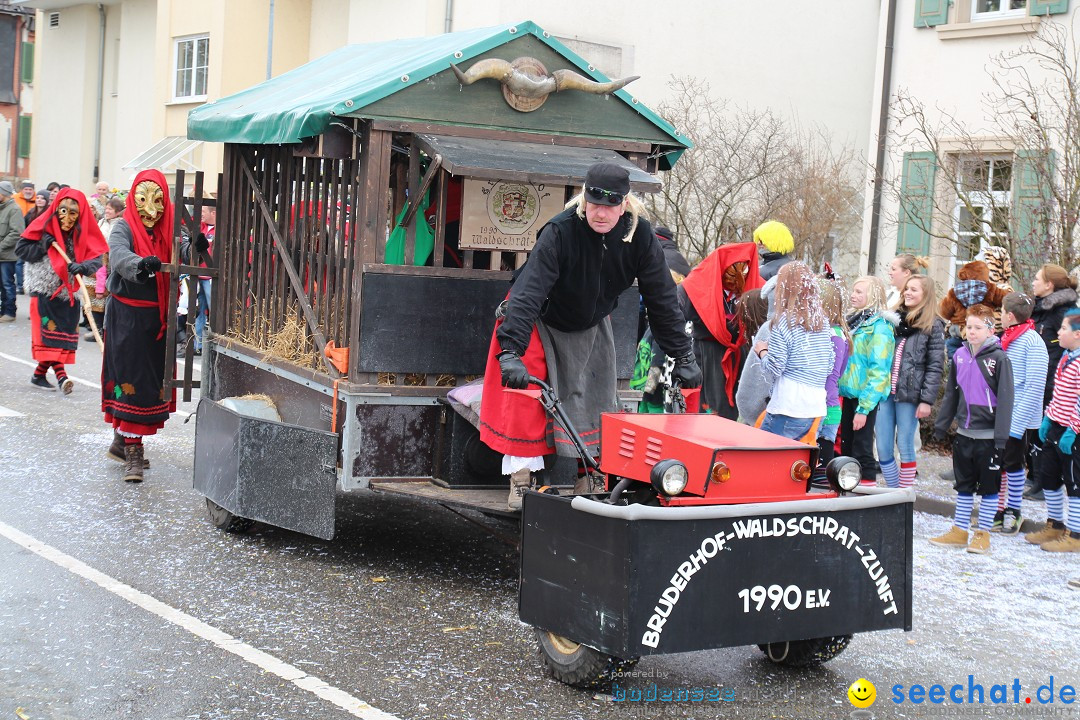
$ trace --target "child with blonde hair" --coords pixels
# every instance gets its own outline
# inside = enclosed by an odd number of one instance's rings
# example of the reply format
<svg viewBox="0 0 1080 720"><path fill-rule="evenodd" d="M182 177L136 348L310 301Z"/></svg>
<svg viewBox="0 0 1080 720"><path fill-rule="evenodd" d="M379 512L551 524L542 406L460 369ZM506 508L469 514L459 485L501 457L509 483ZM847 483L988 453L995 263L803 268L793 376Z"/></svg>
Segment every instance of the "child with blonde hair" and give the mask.
<svg viewBox="0 0 1080 720"><path fill-rule="evenodd" d="M895 344L893 328L900 321L896 315L886 309L886 288L878 277L862 276L853 283L850 299L852 311L847 318L847 324L852 340L852 351L846 369L839 382L839 390L842 397L841 438L841 450L843 454L852 456L860 463L863 483L873 485L876 481L876 464L873 451L874 431L878 404L888 395L890 387L890 372Z"/></svg>
<svg viewBox="0 0 1080 720"><path fill-rule="evenodd" d="M894 309L898 314L899 322L894 329L895 345L891 366L889 393L879 402L875 426L878 456L881 472L888 487L912 487L916 476L915 435L918 428L918 420L929 416L942 384L945 360L945 323L936 313L937 300L934 280L924 275L912 275L905 282L900 300ZM900 462L898 467L894 455L894 446L899 446Z"/></svg>
<svg viewBox="0 0 1080 720"><path fill-rule="evenodd" d="M764 377L772 383L772 391L761 429L792 439L799 439L810 430L815 420L825 416L827 408L826 380L833 367L834 355L832 336L822 309L817 280L803 262L793 261L781 267L777 275L776 309L768 342L757 342L753 348L760 358Z"/></svg>

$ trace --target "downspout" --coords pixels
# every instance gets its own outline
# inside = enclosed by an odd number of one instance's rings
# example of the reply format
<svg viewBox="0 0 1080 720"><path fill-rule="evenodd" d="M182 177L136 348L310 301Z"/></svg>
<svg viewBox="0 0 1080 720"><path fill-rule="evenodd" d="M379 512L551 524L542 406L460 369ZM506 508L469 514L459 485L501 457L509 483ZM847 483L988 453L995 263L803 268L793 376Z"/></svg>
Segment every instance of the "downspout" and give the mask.
<svg viewBox="0 0 1080 720"><path fill-rule="evenodd" d="M97 90L94 137L94 151L93 180L95 184L99 181L100 177L103 102L104 88L105 43L106 27L106 15L103 4L98 3L99 19L99 44Z"/></svg>
<svg viewBox="0 0 1080 720"><path fill-rule="evenodd" d="M452 30L453 2L454 0L446 0L445 13L444 32L449 34Z"/></svg>
<svg viewBox="0 0 1080 720"><path fill-rule="evenodd" d="M269 15L268 38L267 50L266 77L267 80L271 79L272 75L273 35L274 37L275 4L275 0L270 0L269 7Z"/></svg>
<svg viewBox="0 0 1080 720"><path fill-rule="evenodd" d="M896 0L886 0L888 4L885 44L884 50L878 130L874 171L873 199L871 215L871 224L869 236L867 272L873 273L877 258L881 208L884 181L883 174L883 167L885 159L891 91L891 81L894 43L894 31L896 15Z"/></svg>

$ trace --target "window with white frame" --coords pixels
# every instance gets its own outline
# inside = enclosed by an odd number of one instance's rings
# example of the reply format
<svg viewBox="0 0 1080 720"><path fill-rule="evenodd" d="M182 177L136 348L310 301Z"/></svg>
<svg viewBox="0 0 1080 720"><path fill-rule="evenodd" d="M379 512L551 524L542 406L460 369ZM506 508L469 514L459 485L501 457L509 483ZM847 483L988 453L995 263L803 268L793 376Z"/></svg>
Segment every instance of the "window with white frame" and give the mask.
<svg viewBox="0 0 1080 720"><path fill-rule="evenodd" d="M1007 246L1010 218L1013 159L1008 154L999 156L965 157L958 158L957 200L953 216L954 226L953 266L949 284L955 284L958 269L975 258L987 246Z"/></svg>
<svg viewBox="0 0 1080 720"><path fill-rule="evenodd" d="M972 8L971 17L972 21L980 21L1004 19L1016 17L1023 17L1027 15L1027 0L972 0Z"/></svg>
<svg viewBox="0 0 1080 720"><path fill-rule="evenodd" d="M208 56L209 36L193 36L174 39L174 86L173 99L178 100L201 100L206 98L207 92Z"/></svg>

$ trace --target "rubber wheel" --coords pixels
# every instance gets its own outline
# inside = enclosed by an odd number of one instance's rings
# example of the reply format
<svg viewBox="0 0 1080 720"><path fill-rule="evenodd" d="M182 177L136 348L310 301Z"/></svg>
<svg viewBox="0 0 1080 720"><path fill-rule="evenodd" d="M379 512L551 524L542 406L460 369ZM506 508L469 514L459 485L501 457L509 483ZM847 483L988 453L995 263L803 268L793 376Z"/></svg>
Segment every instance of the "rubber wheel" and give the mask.
<svg viewBox="0 0 1080 720"><path fill-rule="evenodd" d="M206 502L208 514L211 524L220 529L232 533L241 533L245 532L253 525L254 521L249 519L239 517L233 514L210 499L206 497Z"/></svg>
<svg viewBox="0 0 1080 720"><path fill-rule="evenodd" d="M816 665L829 661L837 656L846 649L853 636L848 635L804 640L800 640L757 645L770 661L777 664L795 667L804 667Z"/></svg>
<svg viewBox="0 0 1080 720"><path fill-rule="evenodd" d="M545 669L554 678L568 685L586 689L606 686L613 680L617 673L626 671L636 665L640 658L621 659L610 656L588 646L574 642L564 637L548 631L536 629L539 649Z"/></svg>

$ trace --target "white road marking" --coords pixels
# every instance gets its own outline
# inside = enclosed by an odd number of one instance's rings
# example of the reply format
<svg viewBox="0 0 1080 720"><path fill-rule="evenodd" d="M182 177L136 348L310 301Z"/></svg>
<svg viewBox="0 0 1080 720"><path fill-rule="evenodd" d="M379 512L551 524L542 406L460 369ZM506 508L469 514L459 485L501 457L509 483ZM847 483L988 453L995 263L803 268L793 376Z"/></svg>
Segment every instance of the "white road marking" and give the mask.
<svg viewBox="0 0 1080 720"><path fill-rule="evenodd" d="M322 680L265 652L236 639L222 631L125 584L46 544L0 521L0 535L70 572L94 583L106 590L163 619L172 623L238 657L303 689L359 718L366 720L400 720L395 716L380 710L340 689L329 685Z"/></svg>
<svg viewBox="0 0 1080 720"><path fill-rule="evenodd" d="M25 415L14 410L7 408L3 406L0 406L0 417L25 417Z"/></svg>
<svg viewBox="0 0 1080 720"><path fill-rule="evenodd" d="M32 368L37 368L37 363L13 356L0 352L0 358L25 365ZM69 374L68 377L75 382L83 384L101 391L101 384ZM174 413L185 420L195 413L181 410L178 410ZM195 366L198 371L201 372L201 367Z"/></svg>

